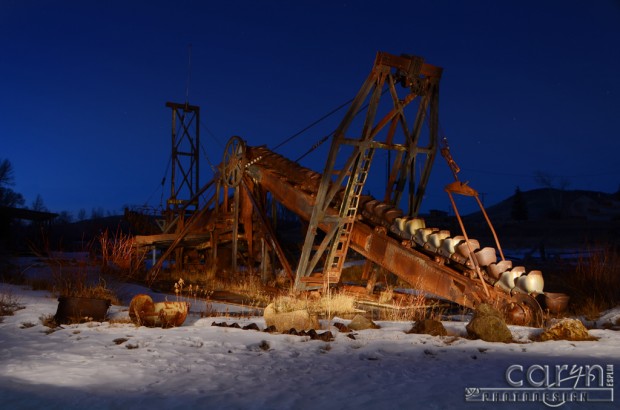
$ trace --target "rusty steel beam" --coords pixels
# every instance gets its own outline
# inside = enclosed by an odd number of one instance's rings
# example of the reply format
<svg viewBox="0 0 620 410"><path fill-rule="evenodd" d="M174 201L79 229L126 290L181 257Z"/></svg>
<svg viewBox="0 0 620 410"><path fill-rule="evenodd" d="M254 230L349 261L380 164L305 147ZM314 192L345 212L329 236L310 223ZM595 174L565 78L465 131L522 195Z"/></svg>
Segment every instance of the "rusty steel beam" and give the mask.
<svg viewBox="0 0 620 410"><path fill-rule="evenodd" d="M484 299L480 296L485 292L475 283L465 276L437 263L428 256L411 248L403 247L400 242L358 221L354 228L351 240L351 248L373 262L393 273L414 287L444 298L460 305L473 308Z"/></svg>
<svg viewBox="0 0 620 410"><path fill-rule="evenodd" d="M429 256L413 248L404 246L399 240L395 239L367 224L361 219L354 224L351 236L350 247L367 259L386 269L413 286L466 307L474 307L482 301L491 299L505 305L509 303L510 297L492 287L488 287L489 296L486 295L483 287L480 283L445 265L436 262ZM263 189L270 192L277 201L307 222L312 214L315 198L313 194L298 190L270 165L269 161L258 160L247 168L247 172ZM316 227L326 233L335 226L326 219ZM291 165L289 174L293 180L298 177L300 172L298 165ZM326 209L326 215L337 215L338 209L331 207Z"/></svg>

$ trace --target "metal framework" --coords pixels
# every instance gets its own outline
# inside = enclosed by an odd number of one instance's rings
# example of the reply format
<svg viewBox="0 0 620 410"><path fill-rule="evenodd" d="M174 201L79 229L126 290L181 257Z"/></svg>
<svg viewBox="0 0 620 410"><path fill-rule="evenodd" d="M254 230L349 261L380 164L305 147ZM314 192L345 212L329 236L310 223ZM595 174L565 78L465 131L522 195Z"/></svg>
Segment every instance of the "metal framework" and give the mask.
<svg viewBox="0 0 620 410"><path fill-rule="evenodd" d="M172 109L172 139L171 162L171 189L166 210L170 219L178 217L179 212L197 210L199 206L196 194L200 190L199 171L199 153L200 141L199 136L200 110L198 106L171 102L167 102L166 106Z"/></svg>
<svg viewBox="0 0 620 410"><path fill-rule="evenodd" d="M454 204L463 237L438 228L425 228L418 214L438 146L438 92L442 69L427 64L419 57L378 53L373 68L334 135L323 173L318 173L263 147L250 147L239 137L232 137L226 147L218 175L203 188L194 190L189 200L177 204L180 216L209 189L216 190L211 199L185 221L176 224L176 232L136 238L137 246L168 246L148 275L153 281L165 259L177 250L176 262L181 266L183 248L212 249L211 261L216 261L218 244L230 243L232 248L232 271L236 273L238 238L247 242L245 263L252 268L258 243L264 270L269 247L298 290L326 287L338 282L349 247L366 258L368 271L373 265L386 270L418 288L472 309L483 302L492 303L501 308L515 324L539 325L543 311L530 293L513 293L496 286L509 271L496 235L490 223L501 257L497 264L494 248L490 256L473 246ZM266 204L267 194L308 224L300 259L295 274L267 217ZM379 148L395 152L383 201L362 193L369 177L373 157ZM173 119L182 116L183 139L187 137L197 153L198 139L190 137L190 127L199 112L186 105L167 103L173 110ZM480 203L476 192L457 179L458 167L450 155L446 142L442 152L457 180L445 187L453 205L452 194L472 196ZM182 168L182 184L197 182L197 158L195 180L187 168ZM178 146L173 127L173 151L179 152ZM357 114L364 111L366 115L356 124ZM399 208L406 201L406 213ZM428 135L422 132L428 123Z"/></svg>
<svg viewBox="0 0 620 410"><path fill-rule="evenodd" d="M338 282L348 249L353 225L355 221L360 198L366 183L375 150L381 148L397 151L386 191L386 199L394 205L400 201L405 184L409 180L409 215L417 215L437 148L438 95L439 81L442 69L425 63L421 57L411 56L396 56L379 51L371 72L354 99L346 115L334 134L309 224L296 273L295 288L303 290L309 286L326 285ZM423 145L420 139L423 124L430 111L430 134L427 144ZM359 128L354 127L354 120L367 100L366 114ZM326 223L330 227L321 241L316 245L318 226ZM420 177L415 174L419 153L426 156ZM328 215L326 211L335 201L340 203L338 215ZM321 259L325 259L321 276L312 275ZM410 126L406 110L412 107L415 114L413 126ZM380 105L383 94L389 94L388 107ZM350 154L345 158L341 158L348 147ZM405 91L404 95L399 95L399 84ZM336 170L337 163L344 163L342 169ZM348 136L354 132L359 132L358 136Z"/></svg>

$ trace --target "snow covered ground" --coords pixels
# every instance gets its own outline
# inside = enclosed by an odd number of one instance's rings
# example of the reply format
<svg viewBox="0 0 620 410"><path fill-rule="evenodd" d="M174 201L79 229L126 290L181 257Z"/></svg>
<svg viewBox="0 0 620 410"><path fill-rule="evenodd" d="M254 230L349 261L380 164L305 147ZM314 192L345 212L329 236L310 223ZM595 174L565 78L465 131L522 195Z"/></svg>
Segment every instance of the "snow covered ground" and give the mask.
<svg viewBox="0 0 620 410"><path fill-rule="evenodd" d="M0 283L0 294L8 295L25 307L0 321L0 407L8 409L103 409L114 408L167 409L176 408L241 409L389 409L411 408L442 409L548 408L543 402L492 403L466 400L466 393L479 393L475 389L501 388L517 394L517 388L510 385L523 381L521 388L550 387L557 381L556 364L569 366L560 372L560 388L570 397L579 397L576 392L587 392L590 398L604 398L605 402L568 402L559 407L574 409L618 409L617 389L613 372L620 369L620 332L600 328L603 322L620 319L620 309L608 312L589 333L599 341L577 342L532 342L541 329L511 326L515 343L501 344L466 339L465 322L443 322L451 335L442 337L404 333L413 325L409 322L377 322L382 328L345 334L331 327L336 339L330 343L307 337L212 326L213 321L265 326L262 317L238 318L201 318L195 309L181 327L168 329L137 327L121 320L128 317L127 306L112 306L109 311L110 321L68 325L51 332L40 320L57 312L57 300L47 292ZM603 387L599 389L598 375L586 389L583 377L575 377L596 365L601 365ZM127 288L128 293L137 293L145 289ZM543 382L545 373L550 377L548 383ZM583 389L572 390L574 384Z"/></svg>

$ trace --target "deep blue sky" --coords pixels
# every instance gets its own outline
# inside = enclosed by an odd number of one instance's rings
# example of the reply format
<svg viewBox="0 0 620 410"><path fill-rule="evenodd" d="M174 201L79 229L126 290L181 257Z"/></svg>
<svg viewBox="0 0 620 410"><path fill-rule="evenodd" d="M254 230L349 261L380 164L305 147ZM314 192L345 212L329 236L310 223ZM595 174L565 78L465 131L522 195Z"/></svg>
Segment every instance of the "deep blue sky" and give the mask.
<svg viewBox="0 0 620 410"><path fill-rule="evenodd" d="M568 188L616 192L620 182L620 2L611 0L583 1L244 1L52 1L0 0L0 157L11 160L15 173L15 190L23 194L29 206L39 193L50 211L90 212L97 207L116 213L125 205L160 205L160 185L170 153L170 113L165 101L185 102L188 77L188 44L192 44L189 103L201 106L203 144L212 162L220 162L223 146L231 135L240 135L252 145L275 145L355 95L371 68L377 50L423 56L427 62L444 68L440 96L440 121L464 179L484 194L487 206L510 196L518 185L523 190L540 187L533 177L539 170L569 183ZM452 179L443 160L438 156L423 209L449 207L442 187ZM281 149L281 153L295 159L340 121L345 111ZM321 171L324 160L316 155L303 164ZM202 182L212 177L204 160Z"/></svg>

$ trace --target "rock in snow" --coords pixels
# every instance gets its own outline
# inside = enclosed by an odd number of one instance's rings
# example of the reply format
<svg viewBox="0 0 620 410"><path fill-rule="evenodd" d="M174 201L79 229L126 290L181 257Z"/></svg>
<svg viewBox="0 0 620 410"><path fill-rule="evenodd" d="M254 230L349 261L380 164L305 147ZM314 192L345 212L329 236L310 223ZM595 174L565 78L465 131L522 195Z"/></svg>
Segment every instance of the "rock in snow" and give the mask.
<svg viewBox="0 0 620 410"><path fill-rule="evenodd" d="M598 340L591 336L582 322L576 319L564 318L552 324L546 328L540 336L540 341L558 340L579 341L585 341Z"/></svg>
<svg viewBox="0 0 620 410"><path fill-rule="evenodd" d="M488 342L501 342L508 343L513 340L512 335L501 313L488 304L483 303L478 306L470 322L466 327L469 336L475 339L481 339Z"/></svg>

